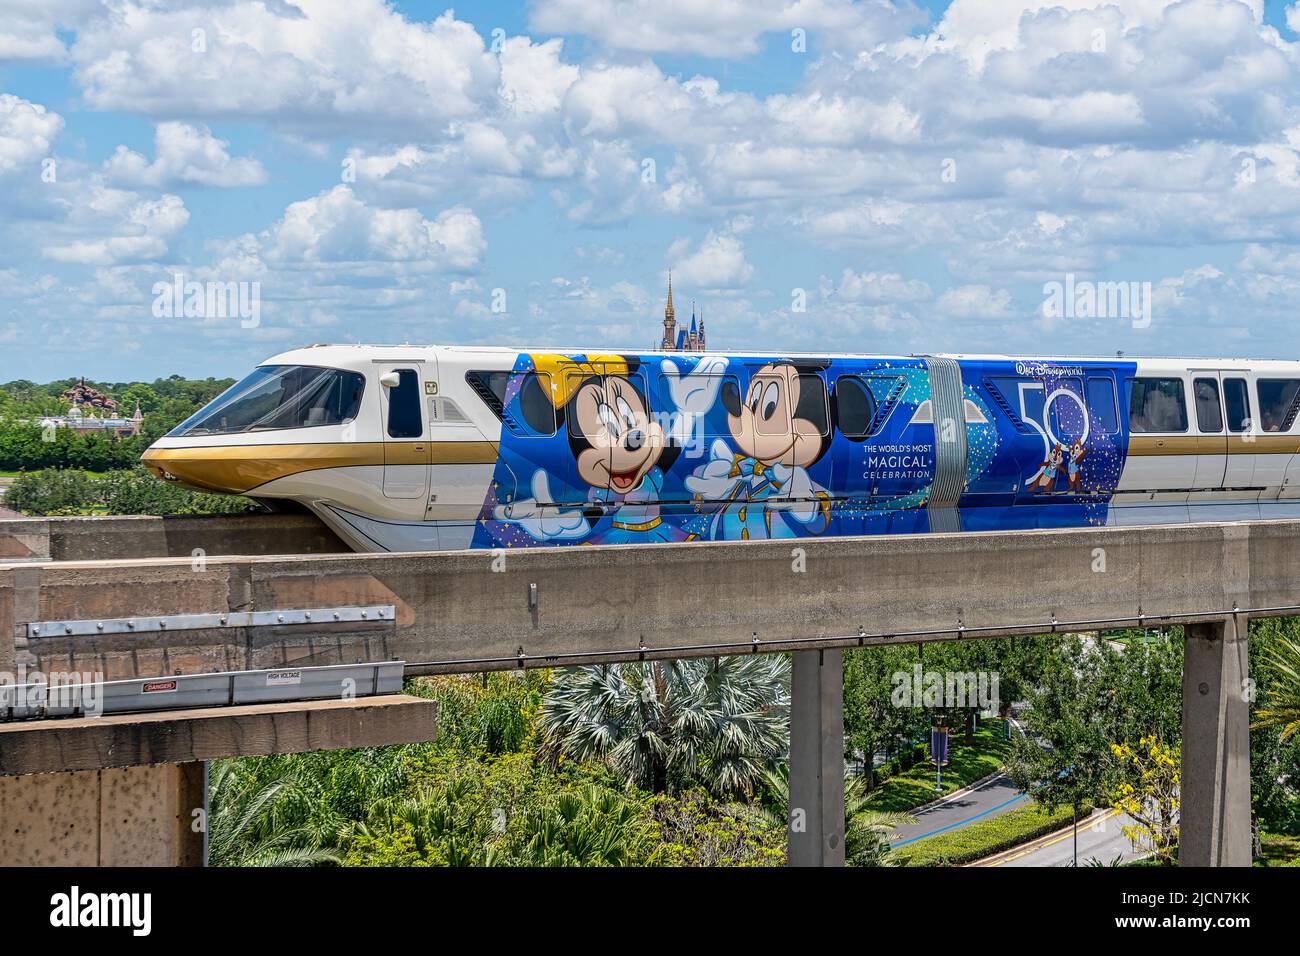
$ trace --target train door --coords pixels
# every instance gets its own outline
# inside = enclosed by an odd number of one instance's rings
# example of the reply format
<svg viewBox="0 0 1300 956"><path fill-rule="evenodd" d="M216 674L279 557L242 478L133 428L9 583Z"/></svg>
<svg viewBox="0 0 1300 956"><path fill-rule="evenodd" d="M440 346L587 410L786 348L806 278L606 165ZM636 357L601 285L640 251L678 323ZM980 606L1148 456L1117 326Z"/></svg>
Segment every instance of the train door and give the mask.
<svg viewBox="0 0 1300 956"><path fill-rule="evenodd" d="M1253 451L1254 410L1248 373L1237 370L1221 372L1220 377L1223 396L1226 432L1226 458L1223 485L1226 495L1239 498L1258 497L1254 479L1255 457Z"/></svg>
<svg viewBox="0 0 1300 956"><path fill-rule="evenodd" d="M1131 377L1125 380L1130 393L1129 414L1129 444L1126 464L1116 491L1123 497L1133 494L1149 501L1185 502L1196 480L1198 435L1192 431L1187 398L1190 373L1160 371Z"/></svg>
<svg viewBox="0 0 1300 956"><path fill-rule="evenodd" d="M1196 462L1191 488L1193 493L1189 500L1193 502L1204 496L1197 493L1223 488L1227 464L1227 435L1221 375L1217 370L1193 369L1191 387L1194 426L1197 439L1195 448Z"/></svg>
<svg viewBox="0 0 1300 956"><path fill-rule="evenodd" d="M382 401L384 458L383 495L391 499L418 501L418 516L422 516L429 487L429 469L431 458L431 446L426 432L424 384L421 372L423 362L395 362L379 366L379 380L382 387Z"/></svg>

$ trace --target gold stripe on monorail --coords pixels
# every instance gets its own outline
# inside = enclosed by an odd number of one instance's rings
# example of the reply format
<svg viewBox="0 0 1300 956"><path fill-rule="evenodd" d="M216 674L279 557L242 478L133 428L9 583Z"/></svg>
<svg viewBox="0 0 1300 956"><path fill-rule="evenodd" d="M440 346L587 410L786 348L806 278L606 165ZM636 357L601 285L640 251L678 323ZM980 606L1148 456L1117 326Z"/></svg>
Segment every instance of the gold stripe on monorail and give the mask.
<svg viewBox="0 0 1300 956"><path fill-rule="evenodd" d="M232 493L245 493L271 481L309 471L341 467L380 466L385 465L385 442L349 442L338 443L246 445L151 449L142 454L142 463L159 477L202 490ZM498 443L489 441L388 442L390 464L397 446L410 447L417 457L401 456L402 463L419 463L419 446L431 449L423 460L435 465L490 464L496 462Z"/></svg>
<svg viewBox="0 0 1300 956"><path fill-rule="evenodd" d="M1211 455L1292 454L1300 452L1300 435L1286 434L1271 435L1266 434L1249 437L1216 435L1164 435L1134 434L1129 437L1128 456L1141 457L1195 455Z"/></svg>

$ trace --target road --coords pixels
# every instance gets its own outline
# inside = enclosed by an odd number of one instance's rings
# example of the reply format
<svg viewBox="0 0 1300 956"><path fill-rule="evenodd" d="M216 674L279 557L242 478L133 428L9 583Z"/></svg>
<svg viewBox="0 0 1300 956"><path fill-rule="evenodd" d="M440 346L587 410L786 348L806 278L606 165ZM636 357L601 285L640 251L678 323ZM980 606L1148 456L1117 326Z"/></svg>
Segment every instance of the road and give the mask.
<svg viewBox="0 0 1300 956"><path fill-rule="evenodd" d="M897 826L891 838L891 846L899 847L935 834L961 828L974 822L996 816L1022 805L1028 798L1016 788L1007 776L1003 774L993 778L973 790L959 791L933 807L915 814L917 823Z"/></svg>
<svg viewBox="0 0 1300 956"><path fill-rule="evenodd" d="M927 810L914 814L917 822L896 827L891 838L891 845L897 848L934 835L959 829L976 822L992 818L1024 805L1029 797L1017 789L1006 774L1001 774L972 789L955 793ZM1078 856L1081 866L1093 858L1108 863L1117 857L1128 862L1140 856L1120 830L1122 824L1134 822L1126 816L1117 816L1115 810L1098 810L1080 823L1078 837ZM1071 865L1075 856L1072 827L1023 844L969 865L976 866L1046 867ZM1015 729L1023 734L1023 728L1017 723Z"/></svg>
<svg viewBox="0 0 1300 956"><path fill-rule="evenodd" d="M1134 821L1112 809L1096 810L1079 824L1078 841L1078 857L1080 866L1085 866L1093 858L1108 864L1117 857L1126 862L1141 857L1121 831L1121 826ZM1058 867L1071 866L1074 856L1072 827L1060 830L968 865L978 867Z"/></svg>

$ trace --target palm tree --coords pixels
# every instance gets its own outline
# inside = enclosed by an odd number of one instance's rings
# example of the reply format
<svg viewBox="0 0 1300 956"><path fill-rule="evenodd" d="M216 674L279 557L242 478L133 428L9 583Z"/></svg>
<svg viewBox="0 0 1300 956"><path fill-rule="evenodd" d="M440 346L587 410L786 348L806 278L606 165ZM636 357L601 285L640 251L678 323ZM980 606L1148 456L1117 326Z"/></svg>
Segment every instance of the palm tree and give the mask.
<svg viewBox="0 0 1300 956"><path fill-rule="evenodd" d="M543 703L543 723L549 750L580 760L603 760L629 783L659 793L694 780L716 794L732 794L748 790L766 767L783 753L788 739L789 661L784 655L753 655L740 657L633 663L576 668L557 672Z"/></svg>
<svg viewBox="0 0 1300 956"><path fill-rule="evenodd" d="M1285 740L1300 729L1300 641L1290 637L1279 637L1275 645L1265 652L1264 661L1271 674L1272 680L1268 689L1266 704L1257 710L1255 727L1264 728L1281 728L1280 740Z"/></svg>
<svg viewBox="0 0 1300 956"><path fill-rule="evenodd" d="M643 818L635 807L614 791L593 786L584 790L560 793L529 814L524 826L529 837L524 849L524 863L539 866L625 866L635 864L648 847L649 835Z"/></svg>
<svg viewBox="0 0 1300 956"><path fill-rule="evenodd" d="M370 807L365 824L357 824L354 831L373 835L384 830L394 830L399 823L409 829L417 854L424 859L432 859L453 867L495 865L499 856L499 848L493 840L491 825L481 800L477 799L470 778L457 775L441 786L424 785L412 795L390 797L378 800Z"/></svg>
<svg viewBox="0 0 1300 956"><path fill-rule="evenodd" d="M336 854L315 841L307 827L276 825L277 811L282 811L298 797L295 778L286 774L267 781L261 780L244 764L233 760L214 762L209 780L208 849L209 864L216 866L308 866L341 862Z"/></svg>
<svg viewBox="0 0 1300 956"><path fill-rule="evenodd" d="M908 814L870 810L867 805L868 794L863 780L846 773L844 779L845 801L845 860L851 866L896 866L889 838L892 830L899 825L914 822L914 818ZM786 828L789 822L789 767L783 766L776 770L766 769L761 776L764 801L746 804L732 803L727 810L734 815L770 827Z"/></svg>
<svg viewBox="0 0 1300 956"><path fill-rule="evenodd" d="M372 807L366 823L357 825L357 832L373 835L399 828L410 834L416 853L424 860L455 867L480 866L630 866L650 854L650 828L640 809L616 792L597 786L557 793L527 807L511 832L495 829L487 807L467 777L456 777L439 786L424 786L412 796L383 799Z"/></svg>

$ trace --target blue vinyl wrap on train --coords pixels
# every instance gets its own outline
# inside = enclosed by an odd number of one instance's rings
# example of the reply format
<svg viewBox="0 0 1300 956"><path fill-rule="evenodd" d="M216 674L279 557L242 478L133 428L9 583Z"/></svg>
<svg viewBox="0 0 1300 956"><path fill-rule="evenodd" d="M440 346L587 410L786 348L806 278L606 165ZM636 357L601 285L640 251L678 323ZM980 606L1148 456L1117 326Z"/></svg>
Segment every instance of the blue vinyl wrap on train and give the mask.
<svg viewBox="0 0 1300 956"><path fill-rule="evenodd" d="M636 543L664 541L793 539L811 536L911 533L953 529L935 518L944 462L959 468L950 503L962 530L998 530L1104 524L1127 452L1128 393L1123 383L1136 372L1134 362L1038 363L1012 360L903 358L730 357L710 354L568 354L519 354L504 393L500 446L492 482L475 527L474 547ZM961 369L948 396L935 394L933 365L941 361Z"/></svg>

